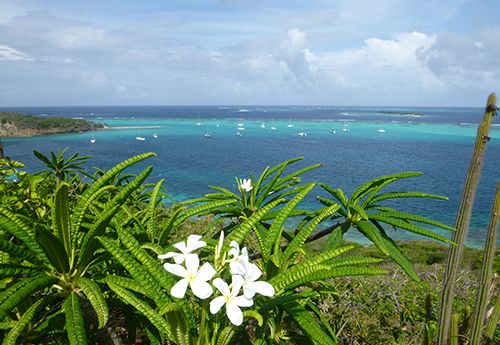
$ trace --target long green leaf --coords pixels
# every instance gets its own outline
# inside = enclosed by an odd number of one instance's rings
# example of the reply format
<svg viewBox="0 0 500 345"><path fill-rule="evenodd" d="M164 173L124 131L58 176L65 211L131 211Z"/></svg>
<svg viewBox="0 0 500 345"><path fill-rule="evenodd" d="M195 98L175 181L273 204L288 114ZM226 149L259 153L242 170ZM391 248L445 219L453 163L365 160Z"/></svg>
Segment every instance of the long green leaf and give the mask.
<svg viewBox="0 0 500 345"><path fill-rule="evenodd" d="M174 339L175 335L171 329L171 325L169 325L167 321L160 316L144 301L135 296L133 293L119 286L108 281L107 283L110 288L114 291L123 302L132 306L136 309L143 315L157 328L161 335L166 336L170 339Z"/></svg>
<svg viewBox="0 0 500 345"><path fill-rule="evenodd" d="M301 305L295 302L291 302L284 305L285 309L292 318L296 321L299 326L308 336L315 344L322 345L337 345L337 340L326 333L324 330L320 328L313 316Z"/></svg>
<svg viewBox="0 0 500 345"><path fill-rule="evenodd" d="M80 251L80 256L78 262L79 267L86 266L92 255L96 245L95 237L99 236L103 234L108 224L119 208L126 200L144 181L148 177L152 171L153 167L148 167L138 174L134 180L121 189L119 193L108 203L106 209L99 217L95 224L84 237Z"/></svg>
<svg viewBox="0 0 500 345"><path fill-rule="evenodd" d="M188 219L196 215L203 214L207 212L236 202L236 200L222 200L218 201L213 201L201 204L191 208L185 209L183 213L176 219L173 225L174 227L178 226Z"/></svg>
<svg viewBox="0 0 500 345"><path fill-rule="evenodd" d="M418 282L420 279L408 258L405 256L394 242L386 233L382 226L376 222L372 223L376 226L379 231L380 237L382 244L387 251L391 259L402 268L411 279Z"/></svg>
<svg viewBox="0 0 500 345"><path fill-rule="evenodd" d="M239 244L241 244L248 234L254 227L257 222L261 220L262 217L266 214L272 209L281 203L285 201L284 199L279 199L266 205L260 209L256 212L237 228L228 236L224 246L226 251L230 242L234 240Z"/></svg>
<svg viewBox="0 0 500 345"><path fill-rule="evenodd" d="M444 236L438 234L426 229L422 228L411 223L407 222L394 218L385 217L385 214L370 214L370 219L377 220L375 221L386 223L396 227L410 231L414 233L448 243L453 244L453 242Z"/></svg>
<svg viewBox="0 0 500 345"><path fill-rule="evenodd" d="M18 259L26 260L33 264L40 264L41 262L36 256L36 255L22 245L13 243L4 239L0 239L0 252L4 252ZM1 223L1 218L0 221Z"/></svg>
<svg viewBox="0 0 500 345"><path fill-rule="evenodd" d="M442 200L448 200L448 197L443 196L439 195L419 192L406 191L402 192L391 192L377 195L371 198L365 200L363 206L370 204L374 204L380 201L389 199L410 198L428 198Z"/></svg>
<svg viewBox="0 0 500 345"><path fill-rule="evenodd" d="M287 263L290 258L299 250L303 250L303 247L306 241L309 236L319 224L325 219L336 212L340 207L340 206L336 204L326 208L311 222L299 231L299 232L293 239L286 249L283 255L281 263L281 267L287 267Z"/></svg>
<svg viewBox="0 0 500 345"><path fill-rule="evenodd" d="M33 230L13 213L10 211L0 206L0 228L4 230L14 236L22 242L36 257L40 261L44 264L49 264L49 261L43 250L40 245L36 242L35 238L35 234Z"/></svg>
<svg viewBox="0 0 500 345"><path fill-rule="evenodd" d="M446 230L455 231L455 228L440 222L421 216L410 213L398 211L391 211L387 212L380 213L385 217L395 218L400 219L406 221L412 221L432 225Z"/></svg>
<svg viewBox="0 0 500 345"><path fill-rule="evenodd" d="M42 276L37 278L26 278L23 280L28 282L24 284L15 284L6 290L2 292L2 295L0 295L0 321L11 312L23 301L29 296L38 291L41 291L55 283L58 280L54 277Z"/></svg>
<svg viewBox="0 0 500 345"><path fill-rule="evenodd" d="M97 283L89 279L80 276L76 282L86 296L90 302L98 318L99 324L99 328L104 327L108 320L109 314L107 305L104 297Z"/></svg>
<svg viewBox="0 0 500 345"><path fill-rule="evenodd" d="M120 163L108 171L101 177L92 183L89 188L82 193L73 211L71 218L72 233L74 234L78 232L85 214L100 189L108 184L118 174L128 167L141 161L157 155L149 151L149 153L141 154L130 158Z"/></svg>
<svg viewBox="0 0 500 345"><path fill-rule="evenodd" d="M64 303L63 308L65 313L66 321L66 329L70 345L83 345L87 344L87 340L83 316L78 296L75 292L71 292Z"/></svg>
<svg viewBox="0 0 500 345"><path fill-rule="evenodd" d="M45 252L47 257L53 266L58 272L63 273L67 273L70 268L70 264L69 259L65 250L64 249L64 245L59 238L46 229L38 227L36 231L36 238L38 242Z"/></svg>
<svg viewBox="0 0 500 345"><path fill-rule="evenodd" d="M370 192L372 188L376 188L381 184L387 183L388 181L392 182L401 179L413 177L422 175L422 172L401 172L395 174L383 176L373 179L363 184L356 189L351 195L350 200L352 204L357 204L364 196Z"/></svg>
<svg viewBox="0 0 500 345"><path fill-rule="evenodd" d="M368 221L358 221L354 223L357 229L366 237L385 255L390 255L389 250L386 246L386 242L380 232L375 225Z"/></svg>
<svg viewBox="0 0 500 345"><path fill-rule="evenodd" d="M155 216L158 204L158 196L163 183L165 179L161 179L161 180L157 182L152 191L150 196L150 200L147 207L147 211L145 219L147 219L146 228L151 237L151 239L154 234L155 224L156 219Z"/></svg>
<svg viewBox="0 0 500 345"><path fill-rule="evenodd" d="M119 247L111 240L100 236L98 239L104 247L115 259L119 263L128 271L134 280L141 283L148 296L155 301L157 305L161 305L169 300L168 296L163 292L160 285L151 275L148 271L143 268L141 264L137 261L126 251Z"/></svg>
<svg viewBox="0 0 500 345"><path fill-rule="evenodd" d="M268 232L266 238L264 247L262 253L264 261L268 260L272 252L273 246L275 254L278 252L280 244L281 236L282 231L283 233L283 227L285 222L288 218L290 213L307 194L315 187L316 183L311 183L303 190L299 193L282 208L275 219Z"/></svg>
<svg viewBox="0 0 500 345"><path fill-rule="evenodd" d="M142 248L140 243L132 236L128 230L121 227L117 227L118 235L122 243L128 250L133 256L142 266L155 280L161 287L168 290L172 287L175 282L171 275L166 273L158 259L152 257Z"/></svg>
<svg viewBox="0 0 500 345"><path fill-rule="evenodd" d="M0 264L0 279L17 277L30 275L35 274L39 272L39 268L20 265L8 264Z"/></svg>
<svg viewBox="0 0 500 345"><path fill-rule="evenodd" d="M28 324L36 322L35 316L39 313L46 307L53 303L55 298L58 296L54 295L50 295L42 298L37 301L33 304L26 310L18 321L14 323L13 327L11 329L7 334L3 340L2 345L15 345L19 337L24 331Z"/></svg>
<svg viewBox="0 0 500 345"><path fill-rule="evenodd" d="M59 184L56 190L54 200L54 206L52 210L53 222L54 229L57 236L60 241L62 241L66 255L72 262L73 258L73 253L70 228L69 215L69 201L68 203L69 185L64 182Z"/></svg>

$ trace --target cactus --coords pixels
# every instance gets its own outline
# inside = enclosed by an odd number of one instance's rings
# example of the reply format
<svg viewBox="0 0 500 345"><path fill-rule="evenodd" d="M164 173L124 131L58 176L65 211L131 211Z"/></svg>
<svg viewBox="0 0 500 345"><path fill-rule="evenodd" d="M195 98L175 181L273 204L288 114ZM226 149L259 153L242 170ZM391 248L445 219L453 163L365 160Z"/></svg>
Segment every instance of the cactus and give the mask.
<svg viewBox="0 0 500 345"><path fill-rule="evenodd" d="M440 309L437 344L442 345L448 345L449 339L450 327L455 290L456 278L458 267L462 257L464 245L468 230L474 200L478 184L485 151L489 137L489 131L493 116L497 113L496 100L496 95L493 93L489 95L483 119L478 129L474 150L465 182L464 187L455 225L456 230L453 234L452 240L457 246L450 246L443 283L443 287L441 296Z"/></svg>
<svg viewBox="0 0 500 345"><path fill-rule="evenodd" d="M497 185L495 197L487 234L482 265L480 281L474 314L471 335L471 345L478 345L481 341L481 331L484 323L488 301L489 289L492 281L493 273L493 263L495 255L496 236L498 223L500 216L500 181Z"/></svg>
<svg viewBox="0 0 500 345"><path fill-rule="evenodd" d="M459 343L459 323L460 315L457 313L453 313L452 316L451 320L450 335L450 345L458 345Z"/></svg>
<svg viewBox="0 0 500 345"><path fill-rule="evenodd" d="M485 333L485 337L487 341L486 344L493 344L493 339L496 326L500 318L500 293L497 297L496 302L493 309L489 320L487 324Z"/></svg>

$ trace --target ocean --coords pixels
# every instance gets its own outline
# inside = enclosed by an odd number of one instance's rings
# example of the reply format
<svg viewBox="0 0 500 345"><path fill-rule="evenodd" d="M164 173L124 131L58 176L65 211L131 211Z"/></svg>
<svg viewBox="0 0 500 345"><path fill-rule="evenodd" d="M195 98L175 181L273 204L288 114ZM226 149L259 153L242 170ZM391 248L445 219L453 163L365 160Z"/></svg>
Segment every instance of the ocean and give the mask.
<svg viewBox="0 0 500 345"><path fill-rule="evenodd" d="M7 107L0 110L14 111L41 116L60 116L86 119L107 124L113 128L93 133L97 142L90 143L91 133L78 133L22 138L3 138L4 148L7 156L24 163L29 171L36 171L43 168L43 164L32 155L33 148L45 153L69 147L69 151L92 156L88 163L88 168L98 167L106 169L135 154L152 151L158 155L137 167L135 172L149 164L155 167L150 182L165 178L164 185L174 201L198 197L210 192L209 185L215 185L237 190L235 179L258 175L264 168L294 157L305 157L288 171L321 162L322 167L303 176L303 181L318 181L350 193L361 183L379 176L404 171L421 171L424 175L394 183L392 190L413 190L449 196L449 201L423 200L400 200L396 206L453 225L472 151L478 124L483 116L484 108L418 107L291 106L97 106L92 107ZM467 245L476 247L483 245L497 181L500 181L500 124L496 118L492 127L477 195ZM318 186L304 203L304 207L316 207L315 195L325 195ZM422 238L403 231L392 231L391 235L398 239ZM353 232L348 239L365 242L362 237ZM136 140L136 136L145 137L142 141Z"/></svg>

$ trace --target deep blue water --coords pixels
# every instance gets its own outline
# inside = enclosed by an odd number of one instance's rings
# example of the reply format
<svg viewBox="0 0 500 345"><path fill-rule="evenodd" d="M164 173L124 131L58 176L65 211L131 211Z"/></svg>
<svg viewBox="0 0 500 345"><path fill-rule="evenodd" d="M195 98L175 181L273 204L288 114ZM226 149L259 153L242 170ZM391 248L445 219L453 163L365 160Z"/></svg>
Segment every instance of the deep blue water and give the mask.
<svg viewBox="0 0 500 345"><path fill-rule="evenodd" d="M342 189L349 194L357 185L377 176L408 170L424 172L423 176L398 182L393 188L397 190L415 190L449 196L450 201L404 201L399 206L453 225L465 176L469 163L478 124L483 115L483 109L478 108L376 107L278 107L236 106L224 107L208 106L190 107L184 106L100 107L34 107L0 108L44 116L80 117L106 123L116 129L95 132L96 143L90 144L91 133L68 134L26 138L4 139L6 153L12 158L25 163L31 171L42 168L42 164L32 156L33 147L46 153L68 147L70 152L76 151L93 156L88 162L89 167L109 168L132 155L149 151L157 152L157 156L142 165L152 164L155 169L151 180L166 179L165 185L174 199L179 200L200 196L209 191L208 185L219 185L236 190L234 177L246 178L251 174L257 175L266 167L294 157L304 157L303 161L296 164L297 168L316 163L323 163L323 167L304 176L305 181L320 181ZM479 187L469 237L469 245L477 246L482 244L488 221L496 183L500 178L500 124L495 118ZM398 231L394 237L410 238L406 232ZM238 123L244 123L245 130L236 135ZM137 134L147 139L142 142L135 140ZM314 207L314 201L312 197L305 206ZM301 130L308 134L304 137L297 135ZM319 188L311 193L315 195L322 193ZM151 136L155 131L158 135L157 140ZM210 140L203 136L210 133Z"/></svg>

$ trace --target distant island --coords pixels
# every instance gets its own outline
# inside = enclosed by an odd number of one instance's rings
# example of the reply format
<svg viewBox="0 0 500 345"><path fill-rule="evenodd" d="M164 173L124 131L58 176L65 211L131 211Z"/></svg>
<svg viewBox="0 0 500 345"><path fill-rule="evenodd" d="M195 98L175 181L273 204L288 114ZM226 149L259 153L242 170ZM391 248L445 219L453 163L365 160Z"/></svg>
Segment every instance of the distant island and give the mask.
<svg viewBox="0 0 500 345"><path fill-rule="evenodd" d="M79 132L89 131L94 129L98 130L106 127L105 125L81 119L73 119L61 117L42 117L23 114L15 112L0 112L0 137L9 137L30 136L51 134Z"/></svg>
<svg viewBox="0 0 500 345"><path fill-rule="evenodd" d="M407 111L377 111L377 113L387 115L397 115L408 116L421 117L425 116L424 114L415 112Z"/></svg>

